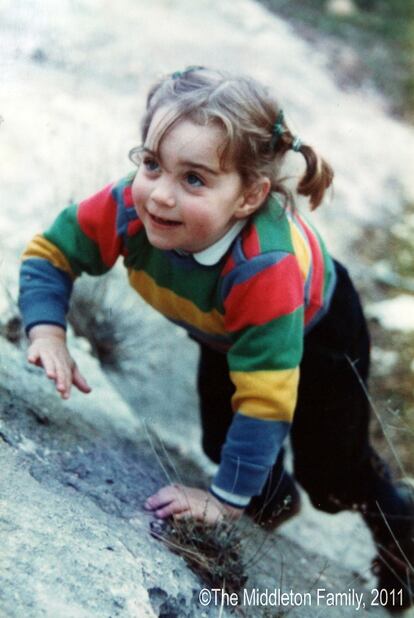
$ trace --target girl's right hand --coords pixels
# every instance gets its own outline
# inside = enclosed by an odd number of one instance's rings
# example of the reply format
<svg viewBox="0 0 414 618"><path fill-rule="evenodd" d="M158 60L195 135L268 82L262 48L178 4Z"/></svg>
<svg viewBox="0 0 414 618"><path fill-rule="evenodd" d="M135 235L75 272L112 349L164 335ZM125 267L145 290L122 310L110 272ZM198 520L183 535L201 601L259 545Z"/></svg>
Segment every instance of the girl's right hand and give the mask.
<svg viewBox="0 0 414 618"><path fill-rule="evenodd" d="M80 372L67 347L65 330L58 326L46 324L40 324L32 328L29 333L29 337L30 343L27 354L27 360L31 363L43 367L48 378L54 381L57 389L63 399L69 399L72 384L78 388L82 393L89 393L91 389L85 379Z"/></svg>

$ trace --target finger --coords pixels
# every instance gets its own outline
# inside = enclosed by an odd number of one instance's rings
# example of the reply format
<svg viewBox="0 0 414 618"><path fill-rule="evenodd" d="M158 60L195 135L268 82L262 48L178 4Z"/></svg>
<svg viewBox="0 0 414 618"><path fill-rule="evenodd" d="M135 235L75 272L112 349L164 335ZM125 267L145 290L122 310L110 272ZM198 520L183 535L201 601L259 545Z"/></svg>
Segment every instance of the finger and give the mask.
<svg viewBox="0 0 414 618"><path fill-rule="evenodd" d="M149 497L146 501L151 507L153 507L171 500L176 497L176 491L174 485L168 485L161 488L156 492Z"/></svg>
<svg viewBox="0 0 414 618"><path fill-rule="evenodd" d="M57 367L56 372L57 376L56 383L56 387L58 391L63 399L68 399L70 395L71 385L72 384L71 377L71 371L69 367L64 363L57 363Z"/></svg>
<svg viewBox="0 0 414 618"><path fill-rule="evenodd" d="M173 515L174 520L186 520L191 519L202 522L205 524L209 524L214 525L219 522L222 521L223 517L220 513L215 512L214 514L209 511L205 512L206 511L195 509L187 510Z"/></svg>
<svg viewBox="0 0 414 618"><path fill-rule="evenodd" d="M194 514L192 512L188 511L182 511L184 512L176 513L173 516L174 521L175 520L187 520L193 518L194 518Z"/></svg>
<svg viewBox="0 0 414 618"><path fill-rule="evenodd" d="M56 390L58 391L62 398L67 399L69 396L71 382L69 379L65 379L65 373L63 368L62 361L56 360L55 355L41 354L41 363L48 378L54 381L56 386Z"/></svg>
<svg viewBox="0 0 414 618"><path fill-rule="evenodd" d="M163 507L155 510L155 517L163 519L176 514L179 514L187 510L179 501L174 501Z"/></svg>
<svg viewBox="0 0 414 618"><path fill-rule="evenodd" d="M30 363L39 365L41 362L39 352L34 348L32 347L28 349L27 355L27 359Z"/></svg>
<svg viewBox="0 0 414 618"><path fill-rule="evenodd" d="M73 383L78 389L79 390L84 393L90 393L92 389L91 388L88 384L87 382L80 372L76 364L75 363L72 374L72 379Z"/></svg>
<svg viewBox="0 0 414 618"><path fill-rule="evenodd" d="M68 389L68 385L63 381L62 382L62 377L59 377L59 370L57 366L53 373L47 372L47 377L53 381L54 381L56 389L62 399L69 399L70 389Z"/></svg>
<svg viewBox="0 0 414 618"><path fill-rule="evenodd" d="M172 501L173 498L161 498L156 495L154 495L150 497L145 501L144 506L147 510L155 510L164 506L168 504Z"/></svg>
<svg viewBox="0 0 414 618"><path fill-rule="evenodd" d="M48 378L52 380L56 381L56 369L55 362L53 358L46 354L41 353L40 356L41 363L43 367Z"/></svg>
<svg viewBox="0 0 414 618"><path fill-rule="evenodd" d="M56 389L59 393L62 399L68 399L70 396L70 387L66 386L66 385L61 383L57 383L56 385Z"/></svg>
<svg viewBox="0 0 414 618"><path fill-rule="evenodd" d="M147 500L148 507L153 510L166 505L173 501L180 503L183 509L188 508L189 504L189 500L186 491L186 487L176 484L172 484L174 485L169 485L162 488Z"/></svg>

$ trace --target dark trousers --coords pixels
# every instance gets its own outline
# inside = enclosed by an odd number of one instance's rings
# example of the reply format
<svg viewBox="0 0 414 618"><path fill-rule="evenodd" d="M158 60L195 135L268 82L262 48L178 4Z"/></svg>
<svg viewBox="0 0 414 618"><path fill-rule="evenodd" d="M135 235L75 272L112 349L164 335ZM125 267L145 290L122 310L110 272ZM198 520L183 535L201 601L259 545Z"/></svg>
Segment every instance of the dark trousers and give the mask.
<svg viewBox="0 0 414 618"><path fill-rule="evenodd" d="M384 513L391 516L399 512L400 504L387 467L370 445L368 431L370 408L365 390L369 371L369 334L358 295L345 268L336 261L337 283L328 312L305 337L303 358L301 363L298 399L291 431L291 442L293 453L294 476L308 493L315 507L331 513L356 507L378 519L378 504ZM204 451L214 462L219 463L221 449L233 417L231 397L234 392L225 355L211 350L201 345L198 379ZM283 469L283 449L271 472L273 480L280 477L280 492L286 492L293 481Z"/></svg>

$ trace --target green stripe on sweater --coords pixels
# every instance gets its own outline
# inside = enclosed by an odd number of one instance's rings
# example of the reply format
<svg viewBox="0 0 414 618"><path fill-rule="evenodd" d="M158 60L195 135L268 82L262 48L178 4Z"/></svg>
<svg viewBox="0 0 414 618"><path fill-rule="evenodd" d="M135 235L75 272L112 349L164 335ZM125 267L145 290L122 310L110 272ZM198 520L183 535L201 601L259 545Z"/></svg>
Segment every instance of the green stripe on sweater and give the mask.
<svg viewBox="0 0 414 618"><path fill-rule="evenodd" d="M303 347L303 306L292 313L278 318L266 324L259 326L252 326L233 337L233 344L228 354L228 360L231 371L246 371L288 369L297 367L301 359Z"/></svg>
<svg viewBox="0 0 414 618"><path fill-rule="evenodd" d="M261 253L276 251L284 251L288 253L294 253L290 230L289 222L286 216L284 209L275 195L271 195L266 205L257 212L253 219L260 241Z"/></svg>
<svg viewBox="0 0 414 618"><path fill-rule="evenodd" d="M109 270L102 260L100 254L99 247L83 233L79 226L77 219L77 204L72 204L60 213L50 228L44 233L44 237L59 248L67 258L74 273L79 276L83 271L93 275L101 275Z"/></svg>
<svg viewBox="0 0 414 618"><path fill-rule="evenodd" d="M155 281L158 286L167 288L176 294L194 303L201 311L208 312L215 308L223 314L219 292L220 273L223 267L222 263L208 267L203 267L193 261L191 256L173 259L170 253L158 250L150 246L144 231L131 238L127 242L128 256L125 261L126 266L138 271L143 270ZM180 268L180 259L182 259L182 268Z"/></svg>

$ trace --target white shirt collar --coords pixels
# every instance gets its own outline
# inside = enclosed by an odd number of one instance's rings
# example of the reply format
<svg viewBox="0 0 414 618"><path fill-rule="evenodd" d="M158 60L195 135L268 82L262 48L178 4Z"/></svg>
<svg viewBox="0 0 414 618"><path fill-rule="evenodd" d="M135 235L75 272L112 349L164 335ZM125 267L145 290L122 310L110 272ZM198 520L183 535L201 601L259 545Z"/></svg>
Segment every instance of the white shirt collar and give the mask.
<svg viewBox="0 0 414 618"><path fill-rule="evenodd" d="M206 266L210 266L216 264L222 258L229 248L233 241L241 231L249 220L247 218L236 222L227 232L227 233L213 244L201 251L192 254L195 260L200 264ZM177 253L184 255L188 253L181 250L177 250Z"/></svg>

